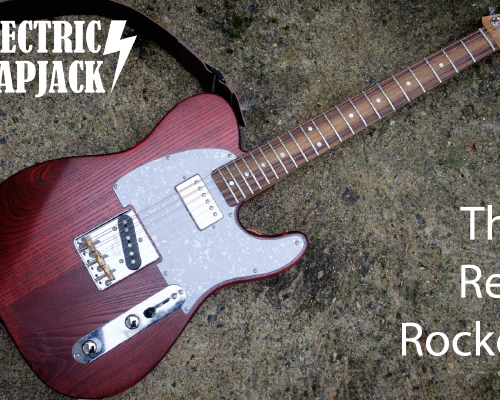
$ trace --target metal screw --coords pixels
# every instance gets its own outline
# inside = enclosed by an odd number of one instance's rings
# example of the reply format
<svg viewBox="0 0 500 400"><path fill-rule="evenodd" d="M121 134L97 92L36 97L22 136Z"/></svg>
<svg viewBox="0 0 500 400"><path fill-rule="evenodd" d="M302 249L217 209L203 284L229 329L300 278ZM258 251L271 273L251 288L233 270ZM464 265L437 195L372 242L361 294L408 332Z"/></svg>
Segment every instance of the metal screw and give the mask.
<svg viewBox="0 0 500 400"><path fill-rule="evenodd" d="M228 158L232 158L232 154L228 154Z"/></svg>
<svg viewBox="0 0 500 400"><path fill-rule="evenodd" d="M97 345L94 341L90 340L86 340L82 345L82 349L84 353L88 355L92 355L96 353L97 351Z"/></svg>
<svg viewBox="0 0 500 400"><path fill-rule="evenodd" d="M295 244L298 245L300 244L300 241L297 240L296 242L295 240Z"/></svg>
<svg viewBox="0 0 500 400"><path fill-rule="evenodd" d="M75 359L79 359L81 355L79 353L75 353L74 356Z"/></svg>
<svg viewBox="0 0 500 400"><path fill-rule="evenodd" d="M228 216L229 217L231 218L233 215L232 213L229 213Z"/></svg>
<svg viewBox="0 0 500 400"><path fill-rule="evenodd" d="M185 311L189 311L189 307L186 306L185 309Z"/></svg>
<svg viewBox="0 0 500 400"><path fill-rule="evenodd" d="M138 241L141 242L144 240L141 238L139 238Z"/></svg>
<svg viewBox="0 0 500 400"><path fill-rule="evenodd" d="M212 225L212 228L215 229L217 227L214 225Z"/></svg>
<svg viewBox="0 0 500 400"><path fill-rule="evenodd" d="M116 183L114 186L114 189L118 189L118 185Z"/></svg>
<svg viewBox="0 0 500 400"><path fill-rule="evenodd" d="M164 271L164 275L167 276L168 275L168 271Z"/></svg>
<svg viewBox="0 0 500 400"><path fill-rule="evenodd" d="M215 216L217 216L217 213L215 212L212 214Z"/></svg>
<svg viewBox="0 0 500 400"><path fill-rule="evenodd" d="M107 285L105 286L109 286L113 283L111 281L107 280L106 280L105 284Z"/></svg>
<svg viewBox="0 0 500 400"><path fill-rule="evenodd" d="M125 261L122 259L120 259L119 262L122 263Z"/></svg>
<svg viewBox="0 0 500 400"><path fill-rule="evenodd" d="M170 160L170 156L166 156L166 159L169 160Z"/></svg>
<svg viewBox="0 0 500 400"><path fill-rule="evenodd" d="M496 26L496 27L500 25L500 18L498 17L494 17L496 18L492 18L491 21L492 25Z"/></svg>
<svg viewBox="0 0 500 400"><path fill-rule="evenodd" d="M215 208L212 206L210 206L209 209L212 210Z"/></svg>
<svg viewBox="0 0 500 400"><path fill-rule="evenodd" d="M175 292L173 295L172 293L172 298L175 300L177 298L177 294Z"/></svg>
<svg viewBox="0 0 500 400"><path fill-rule="evenodd" d="M253 272L256 273L258 272L258 269L254 269Z"/></svg>
<svg viewBox="0 0 500 400"><path fill-rule="evenodd" d="M183 179L186 179L186 176L183 176Z"/></svg>
<svg viewBox="0 0 500 400"><path fill-rule="evenodd" d="M182 290L180 290L179 293L181 295L183 295L184 291Z"/></svg>
<svg viewBox="0 0 500 400"><path fill-rule="evenodd" d="M114 232L115 231L117 230L117 227L114 227L112 228Z"/></svg>

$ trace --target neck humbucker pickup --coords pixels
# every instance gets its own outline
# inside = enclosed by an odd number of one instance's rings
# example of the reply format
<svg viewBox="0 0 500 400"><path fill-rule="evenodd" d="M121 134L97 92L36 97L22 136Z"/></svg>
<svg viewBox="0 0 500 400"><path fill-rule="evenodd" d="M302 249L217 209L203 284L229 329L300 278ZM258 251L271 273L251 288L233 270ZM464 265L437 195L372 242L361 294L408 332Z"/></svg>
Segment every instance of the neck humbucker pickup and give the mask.
<svg viewBox="0 0 500 400"><path fill-rule="evenodd" d="M175 189L200 232L223 218L222 213L200 175L195 175L175 187Z"/></svg>

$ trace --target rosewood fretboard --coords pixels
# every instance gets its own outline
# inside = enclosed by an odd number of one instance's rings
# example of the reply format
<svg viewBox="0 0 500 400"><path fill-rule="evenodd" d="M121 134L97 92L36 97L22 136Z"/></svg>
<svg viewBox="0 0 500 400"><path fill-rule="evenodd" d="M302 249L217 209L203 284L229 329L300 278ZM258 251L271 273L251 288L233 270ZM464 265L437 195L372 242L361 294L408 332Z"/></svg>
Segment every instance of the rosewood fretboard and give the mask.
<svg viewBox="0 0 500 400"><path fill-rule="evenodd" d="M247 200L275 183L280 179L365 128L400 108L498 49L495 39L486 28L482 28L475 32L407 68L338 105L242 156L231 161L213 172L212 176L230 206L234 206Z"/></svg>

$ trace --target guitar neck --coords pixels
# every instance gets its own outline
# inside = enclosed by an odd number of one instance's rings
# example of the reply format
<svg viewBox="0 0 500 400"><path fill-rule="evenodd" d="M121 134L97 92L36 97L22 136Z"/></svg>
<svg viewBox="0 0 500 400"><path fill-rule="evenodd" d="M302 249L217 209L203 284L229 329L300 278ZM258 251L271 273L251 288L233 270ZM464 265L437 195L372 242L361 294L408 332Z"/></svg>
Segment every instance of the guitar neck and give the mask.
<svg viewBox="0 0 500 400"><path fill-rule="evenodd" d="M495 39L486 28L482 28L473 33L393 75L389 78L303 123L244 155L229 162L212 173L213 178L230 206L234 206L245 201L271 186L279 180L370 125L389 115L418 97L459 73L463 70L499 49Z"/></svg>

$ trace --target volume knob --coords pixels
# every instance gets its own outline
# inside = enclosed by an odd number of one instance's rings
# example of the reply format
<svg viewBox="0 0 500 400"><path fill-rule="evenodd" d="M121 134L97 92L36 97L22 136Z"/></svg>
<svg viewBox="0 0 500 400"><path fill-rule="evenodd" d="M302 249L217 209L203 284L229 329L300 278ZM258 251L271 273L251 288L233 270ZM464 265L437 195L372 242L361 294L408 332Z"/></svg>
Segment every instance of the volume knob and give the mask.
<svg viewBox="0 0 500 400"><path fill-rule="evenodd" d="M128 316L127 316L125 320L125 324L127 328L132 330L138 328L140 324L140 318L136 315L132 314Z"/></svg>

